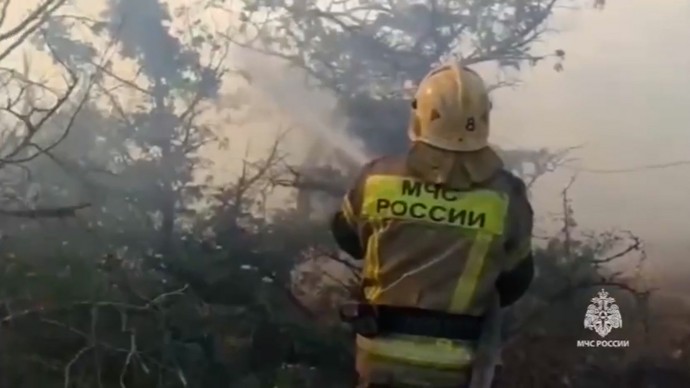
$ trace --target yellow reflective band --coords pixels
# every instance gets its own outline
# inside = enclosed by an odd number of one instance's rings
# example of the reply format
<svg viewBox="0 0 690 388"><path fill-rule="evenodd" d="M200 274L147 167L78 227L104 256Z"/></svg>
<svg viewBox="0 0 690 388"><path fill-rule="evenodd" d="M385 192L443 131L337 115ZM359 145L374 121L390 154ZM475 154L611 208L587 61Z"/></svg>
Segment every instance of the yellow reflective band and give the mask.
<svg viewBox="0 0 690 388"><path fill-rule="evenodd" d="M471 345L457 341L414 336L398 335L394 337L379 337L372 339L366 338L358 335L356 341L358 348L375 356L397 362L405 363L422 367L451 370L460 370L467 369L472 363L475 357L474 351Z"/></svg>
<svg viewBox="0 0 690 388"><path fill-rule="evenodd" d="M345 219L349 225L354 226L358 223L357 222L356 217L349 199L347 195L346 195L343 200L342 207L341 205L341 210Z"/></svg>
<svg viewBox="0 0 690 388"><path fill-rule="evenodd" d="M380 236L385 230L388 227L389 223L385 223L381 220L375 220L372 224L373 231L368 240L365 258L365 277L370 281L370 285L365 290L365 297L370 302L376 302L382 291L380 280L380 268L379 245Z"/></svg>
<svg viewBox="0 0 690 388"><path fill-rule="evenodd" d="M479 190L466 192L443 188L437 185L425 183L412 178L395 176L375 175L368 178L365 185L362 212L362 216L370 220L385 219L395 219L415 221L421 221L476 230L482 230L497 235L503 234L505 218L509 201L505 194L489 190Z"/></svg>
<svg viewBox="0 0 690 388"><path fill-rule="evenodd" d="M479 232L476 237L470 250L465 267L454 291L449 308L449 312L463 314L469 313L470 303L474 299L474 295L485 264L485 260L493 239L492 235L487 233Z"/></svg>

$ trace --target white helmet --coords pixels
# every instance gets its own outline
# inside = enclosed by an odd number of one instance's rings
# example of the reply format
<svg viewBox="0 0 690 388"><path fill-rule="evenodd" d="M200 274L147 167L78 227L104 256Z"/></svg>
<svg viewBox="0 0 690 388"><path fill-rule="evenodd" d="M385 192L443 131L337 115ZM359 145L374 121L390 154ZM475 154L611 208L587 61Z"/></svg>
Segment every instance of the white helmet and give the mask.
<svg viewBox="0 0 690 388"><path fill-rule="evenodd" d="M426 75L419 85L412 106L413 110L411 124L408 132L410 139L414 142L422 142L443 150L466 152L479 150L488 146L490 101L487 88L479 75L471 69L459 66L456 61L434 69Z"/></svg>

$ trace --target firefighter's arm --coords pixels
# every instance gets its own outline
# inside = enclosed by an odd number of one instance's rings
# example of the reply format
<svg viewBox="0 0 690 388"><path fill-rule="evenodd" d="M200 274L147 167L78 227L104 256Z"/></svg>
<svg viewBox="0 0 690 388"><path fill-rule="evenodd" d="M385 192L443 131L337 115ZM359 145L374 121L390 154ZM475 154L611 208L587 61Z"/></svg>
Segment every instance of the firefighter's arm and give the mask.
<svg viewBox="0 0 690 388"><path fill-rule="evenodd" d="M533 226L533 211L528 199L525 184L521 181L516 181L514 195L511 196L511 202L509 211L510 225L511 225L505 247L508 259L503 271L499 276L496 282L496 287L500 297L502 307L511 305L523 296L529 287L534 277L534 262L531 242Z"/></svg>
<svg viewBox="0 0 690 388"><path fill-rule="evenodd" d="M512 304L522 297L529 287L532 281L534 274L534 262L531 254L521 260L519 264L512 270L503 273L497 278L496 285L500 297L501 307L506 307Z"/></svg>
<svg viewBox="0 0 690 388"><path fill-rule="evenodd" d="M331 232L339 248L347 253L355 259L360 260L364 258L365 254L365 248L362 243L359 234L359 214L361 206L361 192L365 183L367 173L374 161L372 161L364 166L348 192L346 194L343 199L340 210L335 213L331 221Z"/></svg>
<svg viewBox="0 0 690 388"><path fill-rule="evenodd" d="M357 260L364 258L364 251L357 230L357 224L356 217L353 211L351 200L352 195L349 192L345 197L340 210L335 213L331 221L331 232L339 248Z"/></svg>

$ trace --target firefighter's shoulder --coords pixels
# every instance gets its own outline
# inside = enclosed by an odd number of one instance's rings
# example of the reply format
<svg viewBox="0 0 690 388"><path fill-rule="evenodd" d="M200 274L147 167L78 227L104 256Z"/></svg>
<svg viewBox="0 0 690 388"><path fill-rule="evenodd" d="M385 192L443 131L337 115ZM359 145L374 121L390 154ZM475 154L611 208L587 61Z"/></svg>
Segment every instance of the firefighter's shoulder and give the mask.
<svg viewBox="0 0 690 388"><path fill-rule="evenodd" d="M505 182L510 191L511 196L527 196L527 188L524 180L509 170L503 168L499 173L499 177Z"/></svg>
<svg viewBox="0 0 690 388"><path fill-rule="evenodd" d="M523 179L510 171L503 169L500 173L502 179L506 182L504 187L507 187L508 193L510 199L511 207L516 211L527 216L532 217L534 213L529 197L527 187Z"/></svg>

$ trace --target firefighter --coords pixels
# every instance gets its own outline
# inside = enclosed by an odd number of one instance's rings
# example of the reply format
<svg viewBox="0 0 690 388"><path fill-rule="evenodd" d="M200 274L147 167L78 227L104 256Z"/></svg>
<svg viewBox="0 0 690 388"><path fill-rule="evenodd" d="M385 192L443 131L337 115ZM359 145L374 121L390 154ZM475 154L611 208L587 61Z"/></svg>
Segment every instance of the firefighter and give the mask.
<svg viewBox="0 0 690 388"><path fill-rule="evenodd" d="M480 375L491 376L496 362L485 359L479 367L481 343L491 325L495 351L497 324L489 316L516 301L524 294L532 280L534 271L531 244L533 217L524 182L503 168L502 160L488 143L491 104L485 84L476 72L453 62L434 69L421 82L413 100L409 129L410 147L403 155L378 158L365 165L332 220L332 233L340 248L354 258L363 260L362 301L341 308L341 317L351 325L356 335L358 387L422 387L459 388L486 386L487 382L477 383Z"/></svg>

